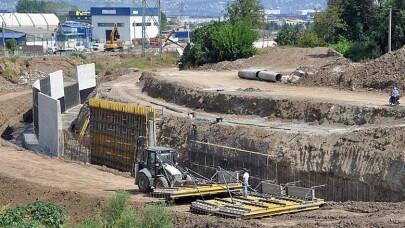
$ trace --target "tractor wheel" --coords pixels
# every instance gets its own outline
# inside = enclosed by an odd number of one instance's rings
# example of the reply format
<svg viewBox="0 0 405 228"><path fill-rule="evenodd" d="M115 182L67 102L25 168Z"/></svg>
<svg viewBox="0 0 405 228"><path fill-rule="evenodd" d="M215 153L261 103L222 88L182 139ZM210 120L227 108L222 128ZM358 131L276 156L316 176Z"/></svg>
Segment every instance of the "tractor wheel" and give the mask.
<svg viewBox="0 0 405 228"><path fill-rule="evenodd" d="M149 192L150 190L150 182L148 178L144 173L140 173L139 176L138 183L138 187L141 192Z"/></svg>
<svg viewBox="0 0 405 228"><path fill-rule="evenodd" d="M166 178L164 177L158 177L155 181L155 189L165 188L169 187L169 184Z"/></svg>

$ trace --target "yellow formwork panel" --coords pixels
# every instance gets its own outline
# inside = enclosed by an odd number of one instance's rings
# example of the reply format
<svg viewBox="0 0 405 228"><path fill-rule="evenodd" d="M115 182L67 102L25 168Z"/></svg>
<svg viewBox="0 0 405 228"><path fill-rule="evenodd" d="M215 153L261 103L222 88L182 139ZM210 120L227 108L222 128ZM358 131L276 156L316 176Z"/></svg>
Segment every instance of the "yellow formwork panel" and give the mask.
<svg viewBox="0 0 405 228"><path fill-rule="evenodd" d="M276 197L266 197L266 198L255 196L248 196L247 200L243 197L225 198L221 199L217 198L212 200L202 201L200 200L193 202L190 208L193 212L204 214L210 214L220 217L248 219L267 217L276 215L300 212L305 211L318 209L322 205L325 203L323 199L316 199L312 201L306 201L302 199L284 197L280 198Z"/></svg>
<svg viewBox="0 0 405 228"><path fill-rule="evenodd" d="M179 198L193 197L222 194L229 192L242 192L242 183L229 183L228 185L224 184L218 184L204 185L184 187L164 188L156 189L150 194L154 197L161 198L180 199Z"/></svg>
<svg viewBox="0 0 405 228"><path fill-rule="evenodd" d="M149 120L154 121L156 116L156 109L149 107L145 107L116 102L107 101L107 100L90 99L89 101L91 118L90 119L90 133L92 146L91 155L91 162L104 165L125 171L131 171L134 159L134 152L136 147L136 143L139 136L148 136L149 132Z"/></svg>

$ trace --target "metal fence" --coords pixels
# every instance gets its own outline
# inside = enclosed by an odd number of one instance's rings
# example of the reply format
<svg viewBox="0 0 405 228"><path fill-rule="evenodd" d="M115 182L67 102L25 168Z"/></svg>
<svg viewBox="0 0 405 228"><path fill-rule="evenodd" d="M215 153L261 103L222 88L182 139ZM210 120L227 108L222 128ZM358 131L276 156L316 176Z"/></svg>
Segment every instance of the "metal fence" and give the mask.
<svg viewBox="0 0 405 228"><path fill-rule="evenodd" d="M77 136L79 136L74 132L65 131L63 132L64 136L64 149L63 158L74 161L78 161L87 163L90 162L90 138L88 137L84 137L79 140Z"/></svg>
<svg viewBox="0 0 405 228"><path fill-rule="evenodd" d="M218 166L228 170L238 171L244 168L248 168L252 177L250 184L253 187L258 186L261 180L270 180L275 183L280 184L284 184L298 181L298 186L310 188L309 187L327 184L321 188L316 188L316 196L327 200L338 201L373 201L387 199L387 192L377 185L369 184L363 182L341 177L328 172L300 171L295 164L280 155L276 156L270 156L266 154L203 142L197 141L189 141L188 156L189 167L200 174L206 176L211 176L215 171ZM395 196L393 195L390 200L394 200Z"/></svg>

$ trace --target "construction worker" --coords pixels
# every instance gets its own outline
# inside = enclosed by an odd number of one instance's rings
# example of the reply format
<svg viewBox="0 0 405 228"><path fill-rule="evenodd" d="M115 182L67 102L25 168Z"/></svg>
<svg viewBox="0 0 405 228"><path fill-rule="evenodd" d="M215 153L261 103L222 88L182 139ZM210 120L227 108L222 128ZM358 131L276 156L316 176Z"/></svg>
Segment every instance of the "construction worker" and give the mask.
<svg viewBox="0 0 405 228"><path fill-rule="evenodd" d="M243 169L244 173L242 177L243 181L243 195L246 199L247 198L248 192L248 188L249 174L247 169L245 168Z"/></svg>
<svg viewBox="0 0 405 228"><path fill-rule="evenodd" d="M399 102L400 94L399 90L395 87L394 87L391 93L390 102L392 104L400 104Z"/></svg>

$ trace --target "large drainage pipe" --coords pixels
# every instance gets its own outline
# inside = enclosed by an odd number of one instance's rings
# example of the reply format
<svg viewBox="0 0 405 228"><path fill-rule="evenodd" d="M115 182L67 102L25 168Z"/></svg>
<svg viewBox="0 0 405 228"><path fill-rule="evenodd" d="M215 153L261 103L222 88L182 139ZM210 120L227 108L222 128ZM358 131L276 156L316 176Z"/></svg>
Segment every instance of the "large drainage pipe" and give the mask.
<svg viewBox="0 0 405 228"><path fill-rule="evenodd" d="M261 69L249 69L245 70L242 70L238 72L238 77L245 79L260 80L271 82L276 82L281 81L281 79L282 75L278 73L265 70Z"/></svg>

